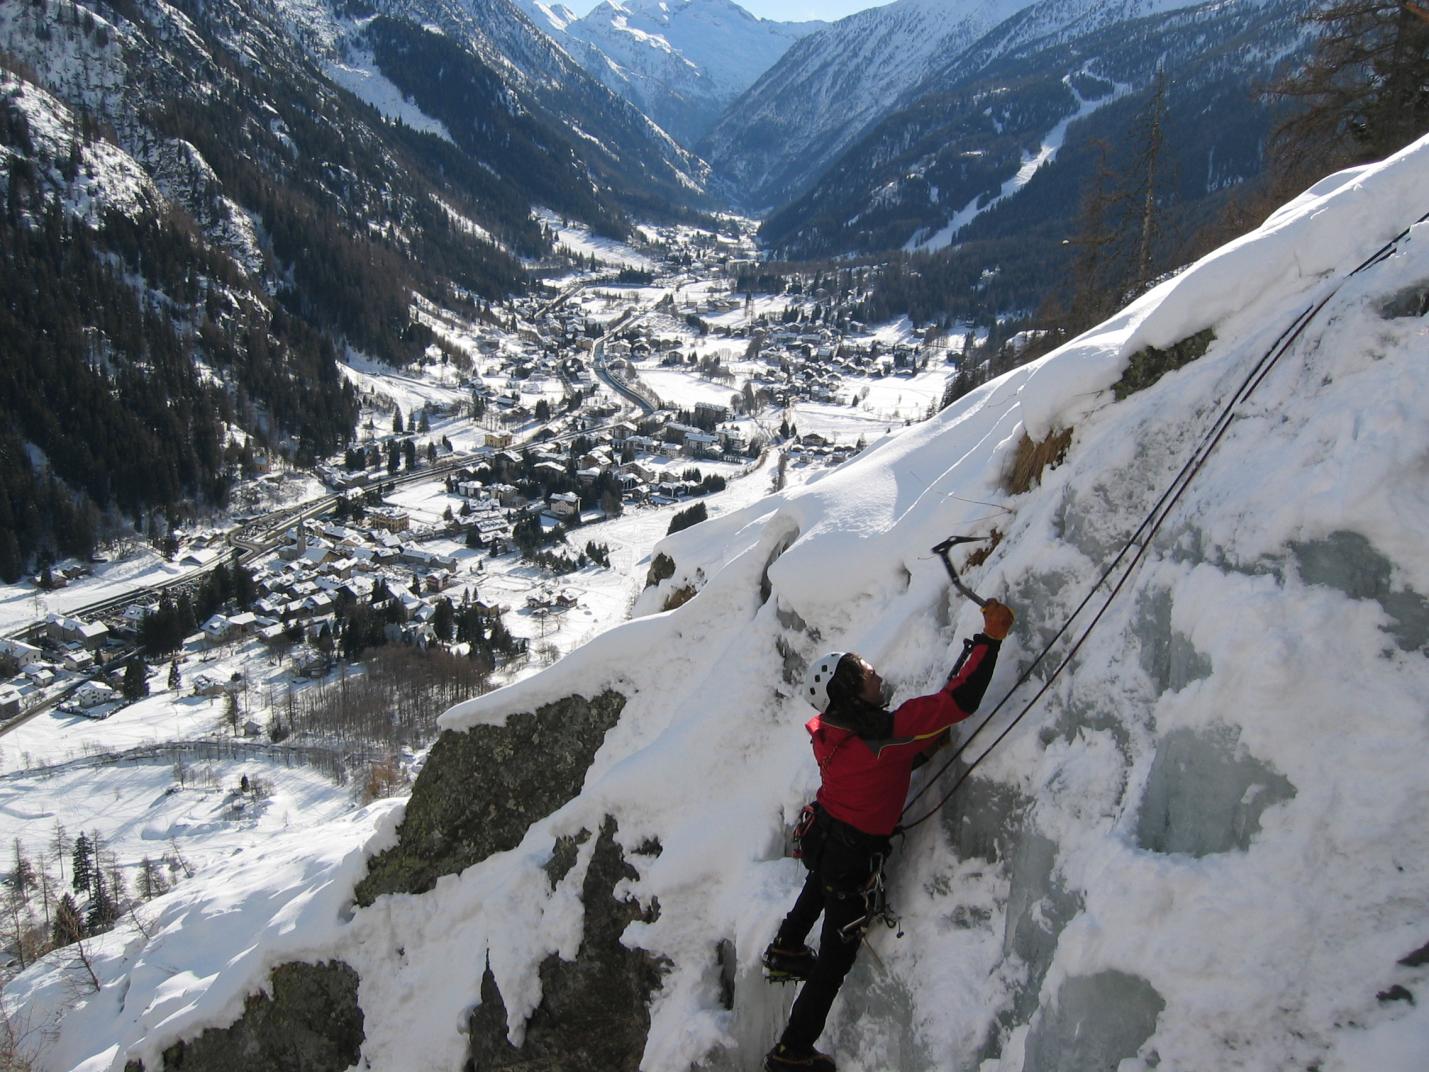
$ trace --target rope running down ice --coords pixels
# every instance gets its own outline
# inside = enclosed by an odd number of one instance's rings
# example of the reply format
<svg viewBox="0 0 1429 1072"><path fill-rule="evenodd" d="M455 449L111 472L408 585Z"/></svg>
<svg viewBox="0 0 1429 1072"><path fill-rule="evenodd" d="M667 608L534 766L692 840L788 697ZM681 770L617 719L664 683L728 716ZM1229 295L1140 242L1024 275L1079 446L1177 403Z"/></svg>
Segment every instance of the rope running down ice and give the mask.
<svg viewBox="0 0 1429 1072"><path fill-rule="evenodd" d="M1346 281L1388 258L1414 227L1429 220L1427 212L1341 279L1320 301L1301 312L1254 365L1183 467L1073 612L993 708L905 806L902 813L905 817L915 804L962 755L1039 666L1104 584L1111 578L1133 547L1138 549L1092 619L1042 686L983 752L974 759L926 814L897 828L903 834L936 815L981 762L1009 735L1054 683L1075 656L1148 551L1161 526L1229 428L1238 407L1247 401L1279 360Z"/></svg>

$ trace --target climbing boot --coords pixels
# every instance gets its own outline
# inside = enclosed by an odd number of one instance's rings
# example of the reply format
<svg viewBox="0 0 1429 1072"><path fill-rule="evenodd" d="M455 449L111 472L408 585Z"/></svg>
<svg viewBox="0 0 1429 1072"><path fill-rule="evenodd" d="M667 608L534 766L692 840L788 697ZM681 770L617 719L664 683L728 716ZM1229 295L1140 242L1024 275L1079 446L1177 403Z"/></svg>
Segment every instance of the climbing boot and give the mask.
<svg viewBox="0 0 1429 1072"><path fill-rule="evenodd" d="M813 1049L795 1050L780 1043L766 1055L763 1067L766 1072L836 1072L836 1065L831 1056Z"/></svg>
<svg viewBox="0 0 1429 1072"><path fill-rule="evenodd" d="M816 958L814 952L804 945L794 946L782 946L776 941L765 950L762 959L767 979L780 982L806 980L813 969Z"/></svg>

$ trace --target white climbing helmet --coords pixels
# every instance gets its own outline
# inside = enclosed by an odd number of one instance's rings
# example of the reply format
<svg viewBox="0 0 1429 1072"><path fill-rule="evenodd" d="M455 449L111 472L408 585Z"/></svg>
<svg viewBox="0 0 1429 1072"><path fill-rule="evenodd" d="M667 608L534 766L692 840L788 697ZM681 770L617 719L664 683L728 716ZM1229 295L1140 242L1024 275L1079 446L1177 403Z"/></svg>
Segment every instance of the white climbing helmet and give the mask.
<svg viewBox="0 0 1429 1072"><path fill-rule="evenodd" d="M828 683L846 652L831 652L821 656L810 664L805 674L803 684L803 696L821 713L829 707L830 699L827 690Z"/></svg>

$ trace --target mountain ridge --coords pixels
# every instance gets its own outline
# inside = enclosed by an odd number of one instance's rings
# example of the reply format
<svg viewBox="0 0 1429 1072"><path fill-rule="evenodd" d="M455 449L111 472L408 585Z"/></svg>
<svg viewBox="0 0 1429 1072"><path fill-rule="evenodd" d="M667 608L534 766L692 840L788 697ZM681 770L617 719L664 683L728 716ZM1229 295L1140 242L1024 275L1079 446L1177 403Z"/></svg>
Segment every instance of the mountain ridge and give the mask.
<svg viewBox="0 0 1429 1072"><path fill-rule="evenodd" d="M580 18L563 6L523 0L527 14L571 53L588 73L633 103L684 145L693 146L730 102L783 54L794 42L826 24L817 22L788 23L758 18L730 0L648 0L604 1Z"/></svg>
<svg viewBox="0 0 1429 1072"><path fill-rule="evenodd" d="M697 148L711 163L725 189L737 203L758 213L782 203L803 189L869 123L877 119L920 79L932 58L958 40L974 40L1032 0L961 0L953 5L934 0L899 0L892 4L855 13L797 43L729 108Z"/></svg>

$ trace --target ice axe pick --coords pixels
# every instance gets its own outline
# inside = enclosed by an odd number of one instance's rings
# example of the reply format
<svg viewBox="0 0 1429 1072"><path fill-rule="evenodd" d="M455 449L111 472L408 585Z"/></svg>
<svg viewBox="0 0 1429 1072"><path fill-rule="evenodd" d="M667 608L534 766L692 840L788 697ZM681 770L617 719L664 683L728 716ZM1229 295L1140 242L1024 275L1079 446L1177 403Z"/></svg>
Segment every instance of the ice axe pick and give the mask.
<svg viewBox="0 0 1429 1072"><path fill-rule="evenodd" d="M932 551L940 557L944 564L953 585L957 590L980 607L985 607L988 601L978 595L962 582L951 560L949 553L954 546L969 542L985 542L991 537L951 536L933 547Z"/></svg>

